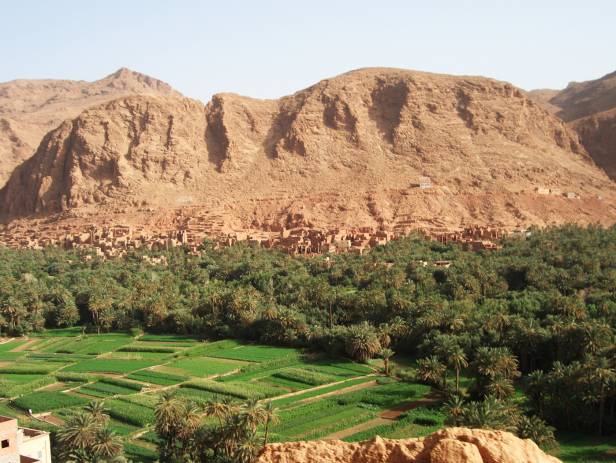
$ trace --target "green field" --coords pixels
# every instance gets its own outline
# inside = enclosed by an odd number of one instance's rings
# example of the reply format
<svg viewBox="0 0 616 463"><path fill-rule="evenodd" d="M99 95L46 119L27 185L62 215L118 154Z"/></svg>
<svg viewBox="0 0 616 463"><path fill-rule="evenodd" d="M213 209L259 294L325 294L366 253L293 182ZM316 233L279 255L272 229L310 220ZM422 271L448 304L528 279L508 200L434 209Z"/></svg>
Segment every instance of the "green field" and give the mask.
<svg viewBox="0 0 616 463"><path fill-rule="evenodd" d="M89 334L83 338L79 330L61 330L56 337L51 331L30 340L18 339L0 345L0 394L0 413L17 417L26 425L36 427L39 423L25 414L30 409L35 413L50 412L59 419L66 419L92 400L102 400L111 418L109 427L124 439L127 454L134 462L154 462L157 457L155 450L156 436L153 430L155 408L164 389L198 404L226 400L237 403L252 399L271 400L281 419L271 427L271 441L286 441L325 438L335 435L349 442L368 439L378 435L391 438L403 438L426 435L444 426L444 417L439 404L414 408L385 423L378 419L381 413L430 396L431 389L425 385L382 377L371 365L359 364L342 359L331 359L294 349L242 343L230 340L207 343L186 336L146 335L136 339L127 334ZM599 461L611 444L606 442L566 435L560 436L561 444L557 455L566 462ZM409 359L401 359L400 365L407 368Z"/></svg>

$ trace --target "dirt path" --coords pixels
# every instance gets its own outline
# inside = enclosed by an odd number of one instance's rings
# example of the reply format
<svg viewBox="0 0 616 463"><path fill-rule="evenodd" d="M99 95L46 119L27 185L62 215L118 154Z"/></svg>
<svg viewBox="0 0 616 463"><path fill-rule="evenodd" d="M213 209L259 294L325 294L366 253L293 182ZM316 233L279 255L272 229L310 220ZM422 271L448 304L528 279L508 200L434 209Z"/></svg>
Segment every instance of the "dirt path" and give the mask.
<svg viewBox="0 0 616 463"><path fill-rule="evenodd" d="M49 411L44 413L32 414L31 417L39 421L51 424L57 426L61 426L65 424L64 420L60 419L60 418L53 415Z"/></svg>
<svg viewBox="0 0 616 463"><path fill-rule="evenodd" d="M36 339L28 339L27 342L11 350L11 352L22 352L29 349L30 345L31 346L39 340L39 339L34 338Z"/></svg>
<svg viewBox="0 0 616 463"><path fill-rule="evenodd" d="M381 425L394 423L404 412L423 406L430 405L438 401L438 399L432 395L415 401L401 404L391 409L381 412L378 417L360 424L350 427L331 434L322 439L335 440L340 440L358 433Z"/></svg>

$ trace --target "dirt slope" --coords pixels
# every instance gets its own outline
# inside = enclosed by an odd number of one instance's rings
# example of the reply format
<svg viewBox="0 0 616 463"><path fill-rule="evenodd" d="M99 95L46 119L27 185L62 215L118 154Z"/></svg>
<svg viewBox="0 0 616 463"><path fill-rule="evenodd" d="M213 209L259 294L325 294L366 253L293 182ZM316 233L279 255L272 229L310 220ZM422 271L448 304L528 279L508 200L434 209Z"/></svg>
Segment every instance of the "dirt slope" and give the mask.
<svg viewBox="0 0 616 463"><path fill-rule="evenodd" d="M16 80L0 84L0 185L4 184L15 167L33 154L45 134L56 127L65 120L75 118L86 108L120 97L135 94L160 94L169 95L175 93L170 86L156 79L123 68L100 80L93 82L62 80Z"/></svg>
<svg viewBox="0 0 616 463"><path fill-rule="evenodd" d="M356 443L349 443L335 440L324 441L293 442L268 445L256 463L434 463L557 463L561 461L542 452L531 440L522 440L508 432L458 428L441 429L428 437L402 440L395 440L376 438L372 440Z"/></svg>
<svg viewBox="0 0 616 463"><path fill-rule="evenodd" d="M578 83L572 83L565 89L559 92L549 91L538 91L530 92L531 97L543 102L546 107L568 123L578 134L582 143L595 162L606 171L612 179L616 179L616 71L596 80Z"/></svg>
<svg viewBox="0 0 616 463"><path fill-rule="evenodd" d="M258 100L231 94L217 94L207 105L177 96L134 96L117 99L86 111L47 134L34 156L18 167L0 194L0 212L5 219L70 211L73 216L112 217L120 211L138 221L139 209L147 206L149 215L169 216L169 209L192 205L221 217L230 228L266 228L274 225L335 227L354 226L432 226L457 227L464 223L510 226L533 223L540 225L575 221L612 223L616 218L613 183L592 163L573 131L510 84L480 77L460 77L380 68L349 72L278 100ZM421 190L416 187L423 175L432 179L433 188ZM576 192L581 199L567 199L561 194L566 191ZM536 194L536 188L551 189L552 194Z"/></svg>

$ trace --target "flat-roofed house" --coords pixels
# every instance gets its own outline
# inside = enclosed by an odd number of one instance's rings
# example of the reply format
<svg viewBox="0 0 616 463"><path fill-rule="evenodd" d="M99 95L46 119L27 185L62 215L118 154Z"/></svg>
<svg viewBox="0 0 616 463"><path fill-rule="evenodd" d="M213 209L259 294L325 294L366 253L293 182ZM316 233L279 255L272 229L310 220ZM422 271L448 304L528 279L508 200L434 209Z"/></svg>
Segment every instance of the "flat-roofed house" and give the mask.
<svg viewBox="0 0 616 463"><path fill-rule="evenodd" d="M0 463L51 463L51 453L49 433L42 431L23 427L19 427L16 419L4 416L0 416Z"/></svg>

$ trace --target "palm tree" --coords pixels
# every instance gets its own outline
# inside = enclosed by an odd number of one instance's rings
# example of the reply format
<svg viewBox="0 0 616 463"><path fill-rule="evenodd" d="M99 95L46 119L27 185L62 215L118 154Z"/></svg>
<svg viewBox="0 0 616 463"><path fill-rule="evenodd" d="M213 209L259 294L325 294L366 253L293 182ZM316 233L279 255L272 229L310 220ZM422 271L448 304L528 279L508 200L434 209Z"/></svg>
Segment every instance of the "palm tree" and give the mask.
<svg viewBox="0 0 616 463"><path fill-rule="evenodd" d="M465 403L462 397L456 394L451 397L444 405L446 412L449 416L453 425L458 426L462 417L464 413L464 407Z"/></svg>
<svg viewBox="0 0 616 463"><path fill-rule="evenodd" d="M279 420L277 409L273 405L272 401L268 401L264 406L265 420L265 430L263 444L264 448L267 444L270 424L276 424Z"/></svg>
<svg viewBox="0 0 616 463"><path fill-rule="evenodd" d="M208 401L204 408L204 412L207 416L211 416L217 418L221 429L224 426L223 421L238 409L227 401L215 402L217 401Z"/></svg>
<svg viewBox="0 0 616 463"><path fill-rule="evenodd" d="M109 415L107 414L107 410L104 405L103 401L91 401L84 409L92 418L95 422L101 425L105 425L109 419Z"/></svg>
<svg viewBox="0 0 616 463"><path fill-rule="evenodd" d="M123 453L123 443L120 437L111 430L107 428L103 428L97 433L95 441L92 446L92 450L95 456L100 457L106 460L117 457Z"/></svg>
<svg viewBox="0 0 616 463"><path fill-rule="evenodd" d="M558 446L557 442L554 435L555 428L546 424L543 420L536 416L522 416L518 425L517 435L521 438L527 439L531 439L540 447L544 450L550 450Z"/></svg>
<svg viewBox="0 0 616 463"><path fill-rule="evenodd" d="M161 440L159 449L162 461L171 460L177 449L177 443L179 439L178 433L178 429L183 418L183 405L181 401L177 400L172 392L165 391L162 395L160 400L155 410L155 430Z"/></svg>
<svg viewBox="0 0 616 463"><path fill-rule="evenodd" d="M448 360L449 365L453 366L456 375L455 384L455 389L457 394L459 394L460 376L460 371L464 368L468 367L468 363L467 358L463 349L458 346L451 351L449 355Z"/></svg>
<svg viewBox="0 0 616 463"><path fill-rule="evenodd" d="M96 439L96 434L99 428L97 423L91 414L80 413L75 415L68 421L64 427L58 430L58 440L67 453L76 450L82 450L90 448L94 443Z"/></svg>
<svg viewBox="0 0 616 463"><path fill-rule="evenodd" d="M515 390L513 384L511 380L503 376L497 376L490 381L486 389L488 394L492 395L496 398L500 400L507 398L514 394Z"/></svg>
<svg viewBox="0 0 616 463"><path fill-rule="evenodd" d="M446 370L446 366L442 364L437 356L434 355L429 357L423 358L418 361L419 371L418 373L421 380L437 386L442 383L442 379Z"/></svg>
<svg viewBox="0 0 616 463"><path fill-rule="evenodd" d="M382 348L380 354L383 359L385 374L387 376L389 376L390 364L390 359L395 353L392 349L386 348Z"/></svg>
<svg viewBox="0 0 616 463"><path fill-rule="evenodd" d="M381 345L374 328L366 323L359 325L350 326L345 342L345 349L347 354L352 358L361 362L366 362L377 354L381 349Z"/></svg>
<svg viewBox="0 0 616 463"><path fill-rule="evenodd" d="M232 461L239 463L253 463L258 453L261 449L260 444L256 438L257 437L253 435L246 439L238 445L238 446L232 457Z"/></svg>
<svg viewBox="0 0 616 463"><path fill-rule="evenodd" d="M256 431L257 427L267 421L267 414L263 406L255 400L250 400L243 405L240 411L239 418L244 427L252 432Z"/></svg>
<svg viewBox="0 0 616 463"><path fill-rule="evenodd" d="M607 359L603 357L599 357L591 362L590 375L589 379L595 387L589 398L591 401L599 404L598 434L602 436L603 430L603 425L605 413L605 402L608 395L608 389L610 385L616 378L616 374L614 370Z"/></svg>

